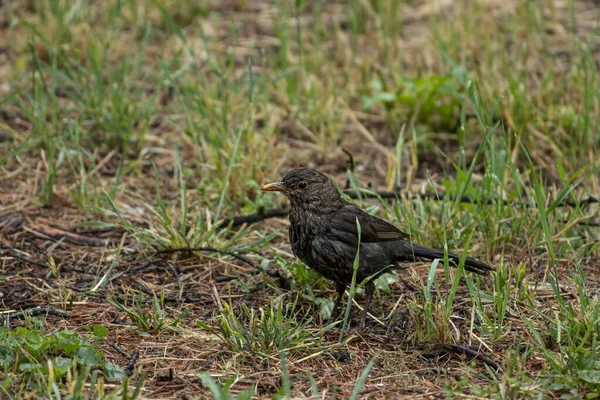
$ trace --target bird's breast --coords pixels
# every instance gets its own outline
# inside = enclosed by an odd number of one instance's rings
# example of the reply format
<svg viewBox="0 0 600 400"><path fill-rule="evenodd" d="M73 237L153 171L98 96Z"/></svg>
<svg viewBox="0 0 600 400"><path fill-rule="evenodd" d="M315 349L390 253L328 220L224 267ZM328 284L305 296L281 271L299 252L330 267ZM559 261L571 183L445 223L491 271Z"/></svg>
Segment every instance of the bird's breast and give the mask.
<svg viewBox="0 0 600 400"><path fill-rule="evenodd" d="M319 234L321 225L318 220L310 213L292 212L290 215L290 232L289 230L290 241L294 254L304 261L306 262L307 253L309 250L311 238L312 238Z"/></svg>

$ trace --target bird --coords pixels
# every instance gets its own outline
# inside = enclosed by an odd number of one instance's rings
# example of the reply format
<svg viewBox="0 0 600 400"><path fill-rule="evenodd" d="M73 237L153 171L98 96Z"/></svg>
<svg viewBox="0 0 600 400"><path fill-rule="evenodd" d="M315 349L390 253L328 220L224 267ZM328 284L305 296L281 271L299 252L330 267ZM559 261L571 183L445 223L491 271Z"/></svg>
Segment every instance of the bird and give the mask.
<svg viewBox="0 0 600 400"><path fill-rule="evenodd" d="M267 184L262 187L262 191L277 191L282 193L289 199L290 205L289 221L289 238L294 255L310 268L327 279L335 283L337 298L334 304L332 318L337 318L342 298L353 277L355 259L360 242L359 262L355 281L359 283L369 279L365 284L365 304L360 320L359 329L364 329L366 316L375 290L374 279L391 269L405 269L400 263L417 261L421 259L444 259L444 251L411 242L407 234L388 222L365 212L355 205L343 199L333 182L327 175L315 169L302 167L289 170L280 181ZM467 257L464 264L465 270L482 275L496 269L483 262ZM459 256L449 252L448 257L455 267L459 264ZM357 219L360 226L360 240L357 224Z"/></svg>

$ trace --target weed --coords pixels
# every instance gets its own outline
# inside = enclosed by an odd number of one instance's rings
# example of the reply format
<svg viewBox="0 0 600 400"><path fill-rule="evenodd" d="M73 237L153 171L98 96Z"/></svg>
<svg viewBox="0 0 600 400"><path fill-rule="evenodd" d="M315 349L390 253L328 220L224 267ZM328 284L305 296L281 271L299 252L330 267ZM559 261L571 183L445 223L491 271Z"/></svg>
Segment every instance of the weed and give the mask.
<svg viewBox="0 0 600 400"><path fill-rule="evenodd" d="M104 381L115 382L123 382L127 380L121 367L105 360L102 354L97 348L108 335L107 328L97 325L90 329L90 340L72 331L65 330L49 334L43 334L43 326L37 319L31 319L24 325L11 330L6 327L0 327L0 366L3 372L2 390L5 395L21 397L27 394L37 393L49 397L59 396L65 390L67 395L77 397L86 393L104 396L109 394L104 387ZM128 392L127 385L123 384L110 392L114 394Z"/></svg>

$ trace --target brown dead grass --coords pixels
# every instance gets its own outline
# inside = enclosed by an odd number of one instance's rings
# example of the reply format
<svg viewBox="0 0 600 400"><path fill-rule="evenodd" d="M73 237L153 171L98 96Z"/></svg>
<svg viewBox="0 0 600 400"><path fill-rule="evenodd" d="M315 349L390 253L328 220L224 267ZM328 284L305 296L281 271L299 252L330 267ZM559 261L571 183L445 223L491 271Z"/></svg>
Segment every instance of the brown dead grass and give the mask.
<svg viewBox="0 0 600 400"><path fill-rule="evenodd" d="M213 323L222 298L236 305L242 302L258 308L274 295L290 295L274 279L261 275L245 277L247 286L263 284L263 289L247 293L231 282L218 282L214 278L250 272L250 268L226 257L211 257L201 254L185 259L176 257L165 258L145 267L151 254L117 229L104 232L78 233L75 224L101 216L83 214L72 202L68 191L77 181L59 182L51 207L41 207L38 202L40 184L48 167L44 157L29 157L23 154L21 162L9 161L0 174L0 270L5 279L0 281L0 305L4 311L41 307L49 307L69 311L69 318L47 317L47 331L72 330L85 334L84 327L98 324L109 328L110 334L101 349L107 358L125 367L130 359L108 344L113 344L128 354L140 351L135 371L147 373L143 395L149 398L188 398L207 393L197 374L206 370L214 377L238 376L231 392L245 390L254 385L257 395L268 397L282 387L280 359L244 360L226 350L221 342L195 325L197 319ZM435 344L417 342L408 317L404 327L382 327L371 319L367 332L349 334L354 337L339 349L317 353L298 351L289 356L288 365L293 382L293 391L298 398L311 397L309 374L315 378L317 388L336 398L348 398L360 373L375 354L378 358L362 391L364 398L443 398L445 385L464 376L473 384L486 383L485 365L465 357L443 354L428 359L422 355L435 349ZM264 123L281 125L282 136L274 147L282 159L264 177L297 165L314 166L344 182L347 158L339 148L350 148L357 159L357 174L380 189L385 186L389 156L384 153L393 151L393 144L383 138L365 143L363 131L386 123L385 118L361 114L341 116L344 137L334 151L325 151L318 132L312 132L293 119L283 104L280 109L264 110ZM258 55L259 49L278 45L273 33L273 12L266 2L234 2L235 8L213 2L215 10L243 26L239 47L231 48L228 24L209 21L202 28L212 43L210 51L233 54L242 74L248 55ZM178 334L165 330L141 337L137 327L129 325L127 315L118 312L105 301L109 295L129 299L141 293L146 302L152 300L151 294L165 291L167 318L176 319L185 307L188 313L179 325L187 334ZM177 182L170 170L175 154L169 150L180 137L166 121L159 130L147 136L146 144L161 175L163 199L173 199L177 194ZM422 47L427 45L424 26L432 15L451 15L452 1L440 6L418 1L415 6L407 6L401 48L420 57ZM122 185L146 199L155 198L155 178L150 162L142 156L133 158L140 166L140 174L124 177ZM375 303L372 313L380 317L386 315L399 303L399 309L406 311L406 300L417 295L408 285L400 282L393 286L393 295L382 295ZM482 350L490 357L500 362L506 350L525 341L523 327L513 315L514 324L509 335ZM414 171L414 188L427 183L426 169L437 179L450 165L432 152L421 154L420 171ZM119 153L99 154L94 177L100 187L110 187L118 166ZM545 256L531 257L516 250L505 258L516 265L521 261L529 263L527 280L545 282ZM93 296L82 294L109 265L122 238L125 245L112 276L122 274ZM23 139L30 133L31 126L15 109L4 109L1 121ZM577 34L585 35L597 10L589 5L594 2L577 2L576 22ZM101 246L92 246L89 241L78 244L47 235L35 226L58 229L101 242ZM123 196L118 205L132 221L143 222L135 212L143 204L129 196ZM0 77L7 76L5 68L17 62L20 43L0 54ZM501 22L503 13L512 12L515 2L483 2L491 8L490 18ZM535 295L543 312L550 314L553 308L550 289L542 284ZM466 343L478 344L469 334L470 309L465 308L457 326ZM589 260L585 268L590 285L600 287L599 260ZM344 25L337 10L341 5L326 1L322 12L331 16L328 23ZM263 233L286 227L284 220L259 223L254 228ZM317 309L306 302L302 304L303 312L315 314L314 330L320 329ZM445 152L454 160L458 144L451 140L443 143ZM426 279L426 268L411 269L413 283ZM334 345L338 339L338 332L325 334L322 346ZM361 57L382 57L370 50L365 36ZM191 27L187 35L198 42L199 56L202 61L203 44ZM153 49L149 54L176 52L174 45ZM557 2L557 33L566 23L561 19L561 2ZM271 246L285 249L288 245L284 233ZM470 304L463 289L454 303ZM540 369L540 363L532 358L527 366L532 372ZM565 298L575 293L565 278ZM348 54L335 52L342 65L347 62ZM182 158L194 158L192 150L183 149ZM439 60L425 60L433 72ZM56 265L55 273L47 267L50 256ZM152 22L160 26L160 15L151 15ZM121 38L126 43L135 43L136 36ZM200 194L191 192L191 201L199 200ZM532 58L531 74L539 67ZM175 120L184 118L180 113L169 115ZM539 154L537 160L544 164L545 156ZM254 67L258 72L264 67L257 63ZM568 259L560 265L566 269Z"/></svg>
<svg viewBox="0 0 600 400"><path fill-rule="evenodd" d="M247 285L266 283L263 288L247 293L231 282L218 282L214 278L252 271L237 261L196 256L186 259L158 259L154 264L148 265L147 258L132 250L119 258L113 277L122 274L92 296L80 294L79 290L89 290L95 279L106 270L115 251L115 246L98 247L82 246L63 242L51 252L59 274L49 273L45 251L57 242L36 235L13 222L12 228L0 231L0 240L3 244L2 274L8 278L0 282L0 299L5 310L16 310L37 307L48 307L69 311L69 318L47 317L48 332L68 329L86 335L85 326L101 325L109 328L110 334L101 348L107 359L124 367L130 362L130 354L137 350L140 354L134 370L148 374L143 393L146 398L190 398L206 391L197 374L206 371L214 377L238 376L231 392L246 390L254 385L257 395L268 397L281 389L281 367L278 357L250 358L228 351L219 339L195 326L196 319L213 325L222 300L235 305L242 302L255 310L267 304L270 297L283 295L293 300L294 294L279 287L277 280L261 275L245 278ZM326 333L319 352L303 351L289 352L288 367L293 383L293 392L300 397L311 397L311 385L308 375L314 377L318 389L340 398L348 397L365 365L376 354L378 358L361 393L367 397L416 398L444 397L443 387L453 380L459 380L466 375L472 384L486 384L486 365L468 357L436 351L437 344L418 342L406 306L407 300L417 297L410 282L425 282L427 269L417 266L404 276L409 280L393 286L393 295L382 294L372 307L372 314L381 319L399 304L398 310L405 313L403 328L396 326L397 317L383 327L370 319L366 333L352 332L347 335L348 344L328 351L328 346L335 346L338 340L338 330ZM140 336L140 328L131 325L128 316L107 305L106 297L116 296L124 303L141 293L150 314L153 295L164 292L167 320L176 320L186 308L187 314L178 325L186 333L176 333L167 329ZM481 347L474 336L469 337L470 301L466 289L459 289L455 303L455 327L464 337L461 342L472 345L500 363L507 351L529 341L525 330L517 315L509 318L509 334L502 340ZM542 312L550 316L554 308L551 288L542 284L537 290L536 298ZM316 320L310 329L320 330L320 318L314 306L303 302L301 314L312 313ZM598 285L598 261L586 265L591 285ZM545 282L544 271L533 266L526 280ZM6 246L17 243L22 255L39 265L10 254ZM46 210L44 221L59 221L55 210ZM564 297L569 300L575 296L574 288L564 284ZM107 232L94 238L120 237L122 232ZM527 367L534 372L538 367L533 357ZM352 318L353 324L358 322L358 312L355 307ZM257 230L269 229L269 223L260 223ZM68 228L62 215L62 229ZM170 260L175 269L166 268ZM285 240L281 240L282 246L287 247Z"/></svg>

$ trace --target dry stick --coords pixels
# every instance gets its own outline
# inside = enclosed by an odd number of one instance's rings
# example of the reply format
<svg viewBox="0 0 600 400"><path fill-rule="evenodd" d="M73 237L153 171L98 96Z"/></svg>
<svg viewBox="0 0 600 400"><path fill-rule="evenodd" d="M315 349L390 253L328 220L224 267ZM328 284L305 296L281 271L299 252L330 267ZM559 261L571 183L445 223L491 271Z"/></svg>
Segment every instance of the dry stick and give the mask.
<svg viewBox="0 0 600 400"><path fill-rule="evenodd" d="M52 239L57 241L62 240L69 243L77 245L88 246L103 247L107 245L111 245L118 244L122 239L109 238L88 237L60 229L40 224L29 224L29 226L23 226L23 229L39 237Z"/></svg>
<svg viewBox="0 0 600 400"><path fill-rule="evenodd" d="M350 173L353 173L354 171L355 166L353 156L349 150L342 148L342 151L348 156L349 160L348 159L349 168L348 168ZM344 190L348 190L351 186L350 177L349 175L346 181L345 188Z"/></svg>
<svg viewBox="0 0 600 400"><path fill-rule="evenodd" d="M479 352L473 350L467 347L454 344L443 344L442 347L445 350L450 353L463 354L474 358L479 360L492 368L497 371L502 371L501 366L495 361Z"/></svg>
<svg viewBox="0 0 600 400"><path fill-rule="evenodd" d="M150 260L143 264L143 265L136 267L132 269L128 272L129 275L137 273L153 265L157 265L158 263L163 262L163 259L159 258L155 258L155 259Z"/></svg>
<svg viewBox="0 0 600 400"><path fill-rule="evenodd" d="M125 351L115 344L111 342L106 342L107 344L122 355L126 357L131 357L131 355Z"/></svg>
<svg viewBox="0 0 600 400"><path fill-rule="evenodd" d="M210 301L210 298L204 297L192 298L186 295L182 298L174 298L165 296L163 300L166 303L201 303ZM157 294L152 291L140 285L138 288L140 291L149 296L154 296Z"/></svg>
<svg viewBox="0 0 600 400"><path fill-rule="evenodd" d="M119 353L125 357L130 358L130 360L125 370L125 372L127 376L131 376L136 362L139 357L139 352L140 351L136 350L131 354L128 353L115 344L110 342L106 343Z"/></svg>
<svg viewBox="0 0 600 400"><path fill-rule="evenodd" d="M537 208L537 204L517 201L513 201L502 199L491 199L489 198L475 199L469 196L461 196L459 200L463 203L468 203L488 205L499 203L527 208ZM580 201L570 200L563 200L556 205L559 207L575 207L585 205L600 203L600 197L591 196ZM446 198L452 201L456 201L457 197L453 195L449 195L442 193L426 193L408 197L408 199L414 199L421 198L425 199L442 200ZM361 195L367 198L378 198L387 199L400 197L400 192L393 191L389 192L375 192L371 193L367 192ZM355 193L347 193L351 198L355 198L359 196Z"/></svg>
<svg viewBox="0 0 600 400"><path fill-rule="evenodd" d="M215 282L220 283L225 282L229 282L240 278L241 275L220 275L215 278ZM251 275L249 274L244 274L247 275ZM254 271L257 272L259 271Z"/></svg>
<svg viewBox="0 0 600 400"><path fill-rule="evenodd" d="M221 276L214 279L218 282L225 282L237 279L241 276L246 275L254 275L263 272L272 278L280 278L279 272L277 269L269 267L266 270L260 267L247 258L237 253L231 252L233 251L220 250L213 247L180 247L182 248L160 250L155 253L156 254L175 253L185 251L203 251L224 254L238 259L253 267L257 271L245 272L243 274L227 275ZM198 267L196 266L187 267L181 268L181 272L186 272Z"/></svg>
<svg viewBox="0 0 600 400"><path fill-rule="evenodd" d="M259 222L268 219L276 217L283 217L289 215L289 210L277 208L265 211L261 209L256 213L234 217L223 220L222 225L227 226L231 224L232 227ZM506 205L518 206L526 208L537 208L537 205L533 203L523 203L516 201L512 201L501 199L493 199L483 198L478 200L468 196L462 196L459 200L463 203L490 205L500 202ZM362 198L377 198L388 199L401 198L402 194L398 191L385 191L381 192L365 191L360 193ZM563 200L556 205L559 207L573 207L586 205L600 203L600 197L591 196L580 201L568 200ZM422 198L420 199L440 200L447 199L452 201L457 200L455 196L442 193L428 193L424 194L419 194L412 196L403 196L410 200ZM344 191L349 197L355 199L359 197L357 191ZM593 222L588 225L593 226Z"/></svg>
<svg viewBox="0 0 600 400"><path fill-rule="evenodd" d="M10 319L22 319L28 316L36 316L45 314L48 315L53 315L66 318L70 315L66 312L62 311L51 308L33 308L35 309L26 310L9 315L5 317L0 318L0 324L2 324L6 321L10 321Z"/></svg>
<svg viewBox="0 0 600 400"><path fill-rule="evenodd" d="M222 226L228 226L231 224L233 227L238 226L245 224L249 224L259 222L269 218L284 217L288 215L289 211L284 209L273 209L265 211L261 207L257 213L247 215L237 216L230 218L223 219L221 223Z"/></svg>
<svg viewBox="0 0 600 400"><path fill-rule="evenodd" d="M64 230L81 235L98 234L106 233L111 232L116 232L121 233L125 230L118 226L114 225L112 226L101 226L97 227L93 226L76 226L65 228Z"/></svg>
<svg viewBox="0 0 600 400"><path fill-rule="evenodd" d="M114 299L122 303L130 299L124 297L119 294L115 295L104 295L96 293L90 292L86 289L83 289L72 286L66 286L70 289L85 296L92 297L102 301L106 301L109 297ZM211 302L212 299L205 297L194 297L184 296L182 299L165 297L164 300L165 303L200 303ZM144 304L153 304L153 300L142 300L141 302ZM142 292L151 296L155 294L147 289L144 289L148 292L145 292L143 288Z"/></svg>
<svg viewBox="0 0 600 400"><path fill-rule="evenodd" d="M237 253L228 251L221 250L211 247L198 247L196 248L178 248L161 250L156 252L155 254L161 254L178 252L189 251L197 251L212 252L229 255L253 267L257 271L248 272L236 275L218 277L214 280L217 282L225 282L237 279L241 276L246 275L252 275L264 272L269 276L273 278L282 278L278 270L269 268L263 269L247 258ZM181 270L185 272L190 269L189 267Z"/></svg>
<svg viewBox="0 0 600 400"><path fill-rule="evenodd" d="M196 248L180 248L166 249L158 251L154 254L163 254L187 251L199 251L212 252L229 255L253 267L258 271L267 273L270 276L275 277L279 276L278 272L269 271L269 270L264 271L249 259L239 254L233 252L221 250L211 247L198 247ZM204 302L207 300L203 297L197 298L193 298L186 296L182 299L165 298L165 302L184 302L189 303ZM137 267L130 271L130 274L138 272L154 264L158 263L162 259L154 259L147 262L141 266ZM71 289L84 294L90 295L87 290L73 287L70 287ZM154 295L146 289L140 286L140 288L145 294ZM94 296L106 301L106 296ZM176 277L178 278L177 272Z"/></svg>
<svg viewBox="0 0 600 400"><path fill-rule="evenodd" d="M2 246L0 243L0 249L4 249L8 250L9 254L16 257L18 261L22 261L42 268L47 268L47 264L42 263L29 258L22 256L23 252L19 250L14 249L14 248L11 243L11 247Z"/></svg>
<svg viewBox="0 0 600 400"><path fill-rule="evenodd" d="M282 277L277 268L269 267L265 270L258 269L254 271L247 271L242 273L230 275L220 275L214 279L216 283L223 282L228 282L237 279L241 277L247 277L259 274L264 272L268 276L272 278L282 278Z"/></svg>
<svg viewBox="0 0 600 400"><path fill-rule="evenodd" d="M132 375L135 364L139 356L139 351L137 350L135 350L132 355L130 361L127 366L125 370L125 372L127 376L131 376Z"/></svg>
<svg viewBox="0 0 600 400"><path fill-rule="evenodd" d="M156 252L155 254L165 254L179 252L190 251L194 251L211 252L228 255L233 257L257 269L262 271L262 269L249 259L237 253L218 249L211 247L196 247L194 248L174 248L161 250Z"/></svg>

